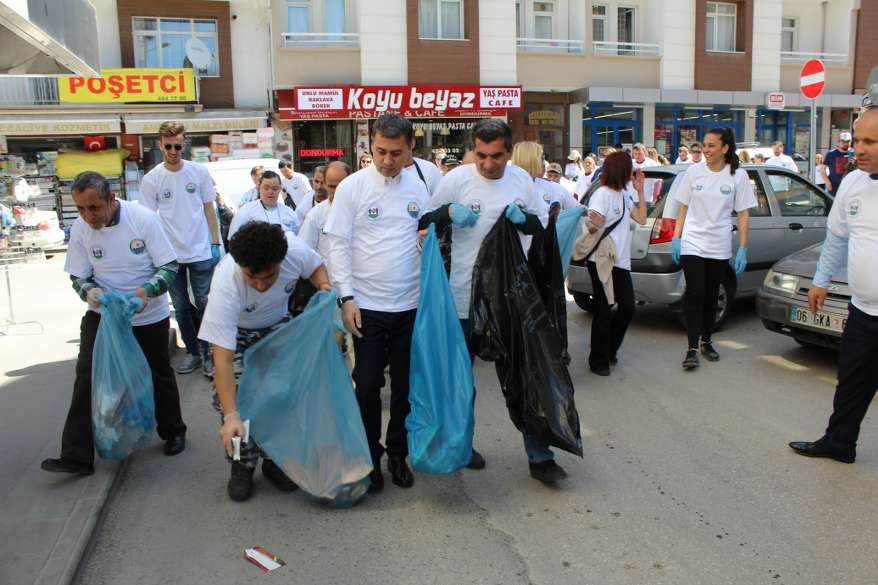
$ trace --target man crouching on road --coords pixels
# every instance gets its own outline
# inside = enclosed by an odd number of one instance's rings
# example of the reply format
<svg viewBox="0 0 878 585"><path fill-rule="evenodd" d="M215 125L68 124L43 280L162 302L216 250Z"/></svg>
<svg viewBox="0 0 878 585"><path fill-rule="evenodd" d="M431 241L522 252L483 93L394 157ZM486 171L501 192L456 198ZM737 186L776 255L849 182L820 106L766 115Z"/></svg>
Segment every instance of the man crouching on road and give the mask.
<svg viewBox="0 0 878 585"><path fill-rule="evenodd" d="M157 431L165 443L165 455L175 455L184 450L186 427L182 419L178 387L170 364L168 288L178 269L177 257L156 214L142 206L116 199L105 177L95 172L83 172L72 183L72 195L80 216L73 224L65 267L73 282L73 287L89 307L81 322L79 351L72 399L63 432L61 458L44 460L41 466L45 471L89 475L94 471L94 447L91 410L93 349L101 317L99 309L104 291L132 294L142 300L142 309L132 319L133 333L146 358L152 373Z"/></svg>
<svg viewBox="0 0 878 585"><path fill-rule="evenodd" d="M291 319L288 310L289 297L299 277L307 277L319 290L330 290L327 272L319 255L292 233L285 233L279 225L253 221L244 225L230 238L230 253L216 266L208 302L198 337L211 344L214 362L214 406L222 414L222 425L219 434L227 454L233 453L232 437L245 437L245 430L236 404L237 380L241 376L244 352L259 340ZM261 455L263 457L262 474L283 491L292 491L298 488L274 462L265 457L258 445L251 438L240 446L240 461L232 461L227 493L234 501L245 501L252 495L253 485L252 477Z"/></svg>

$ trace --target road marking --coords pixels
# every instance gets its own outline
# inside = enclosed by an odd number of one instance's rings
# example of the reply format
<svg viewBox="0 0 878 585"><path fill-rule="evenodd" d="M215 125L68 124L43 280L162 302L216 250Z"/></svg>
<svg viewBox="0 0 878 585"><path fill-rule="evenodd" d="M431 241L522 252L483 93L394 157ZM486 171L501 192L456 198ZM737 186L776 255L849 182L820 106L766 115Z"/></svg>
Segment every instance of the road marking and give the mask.
<svg viewBox="0 0 878 585"><path fill-rule="evenodd" d="M749 348L750 346L738 342L732 341L717 341L716 344L725 347L735 350L741 350Z"/></svg>
<svg viewBox="0 0 878 585"><path fill-rule="evenodd" d="M800 372L809 370L809 368L795 363L780 356L759 356L760 359L769 363L792 371L796 371Z"/></svg>

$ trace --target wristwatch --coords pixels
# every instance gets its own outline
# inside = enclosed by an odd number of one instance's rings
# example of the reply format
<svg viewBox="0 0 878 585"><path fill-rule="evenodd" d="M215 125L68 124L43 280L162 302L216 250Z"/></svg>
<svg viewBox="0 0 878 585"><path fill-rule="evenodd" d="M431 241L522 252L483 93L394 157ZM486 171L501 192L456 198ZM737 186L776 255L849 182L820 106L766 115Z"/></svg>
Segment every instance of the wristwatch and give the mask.
<svg viewBox="0 0 878 585"><path fill-rule="evenodd" d="M343 304L349 301L355 300L353 295L347 295L349 296L345 296L338 298L337 302L339 307L342 307Z"/></svg>

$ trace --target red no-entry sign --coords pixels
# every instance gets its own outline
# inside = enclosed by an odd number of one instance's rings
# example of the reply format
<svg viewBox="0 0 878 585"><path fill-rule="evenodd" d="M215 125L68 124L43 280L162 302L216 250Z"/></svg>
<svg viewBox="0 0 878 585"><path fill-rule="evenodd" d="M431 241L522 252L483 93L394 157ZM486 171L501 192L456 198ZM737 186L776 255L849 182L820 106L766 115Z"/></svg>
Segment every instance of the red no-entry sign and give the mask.
<svg viewBox="0 0 878 585"><path fill-rule="evenodd" d="M825 67L821 60L815 59L811 59L803 65L800 75L800 89L802 94L809 99L816 99L823 91L825 87Z"/></svg>

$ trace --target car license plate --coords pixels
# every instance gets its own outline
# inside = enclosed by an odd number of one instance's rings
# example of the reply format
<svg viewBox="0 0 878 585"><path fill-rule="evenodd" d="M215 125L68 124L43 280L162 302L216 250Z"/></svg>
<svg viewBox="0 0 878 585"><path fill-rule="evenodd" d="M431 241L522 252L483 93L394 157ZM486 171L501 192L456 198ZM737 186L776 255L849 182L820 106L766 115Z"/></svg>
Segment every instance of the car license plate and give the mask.
<svg viewBox="0 0 878 585"><path fill-rule="evenodd" d="M817 328L842 333L846 324L847 316L821 311L813 312L808 309L792 306L790 309L790 320L792 323L806 325Z"/></svg>

